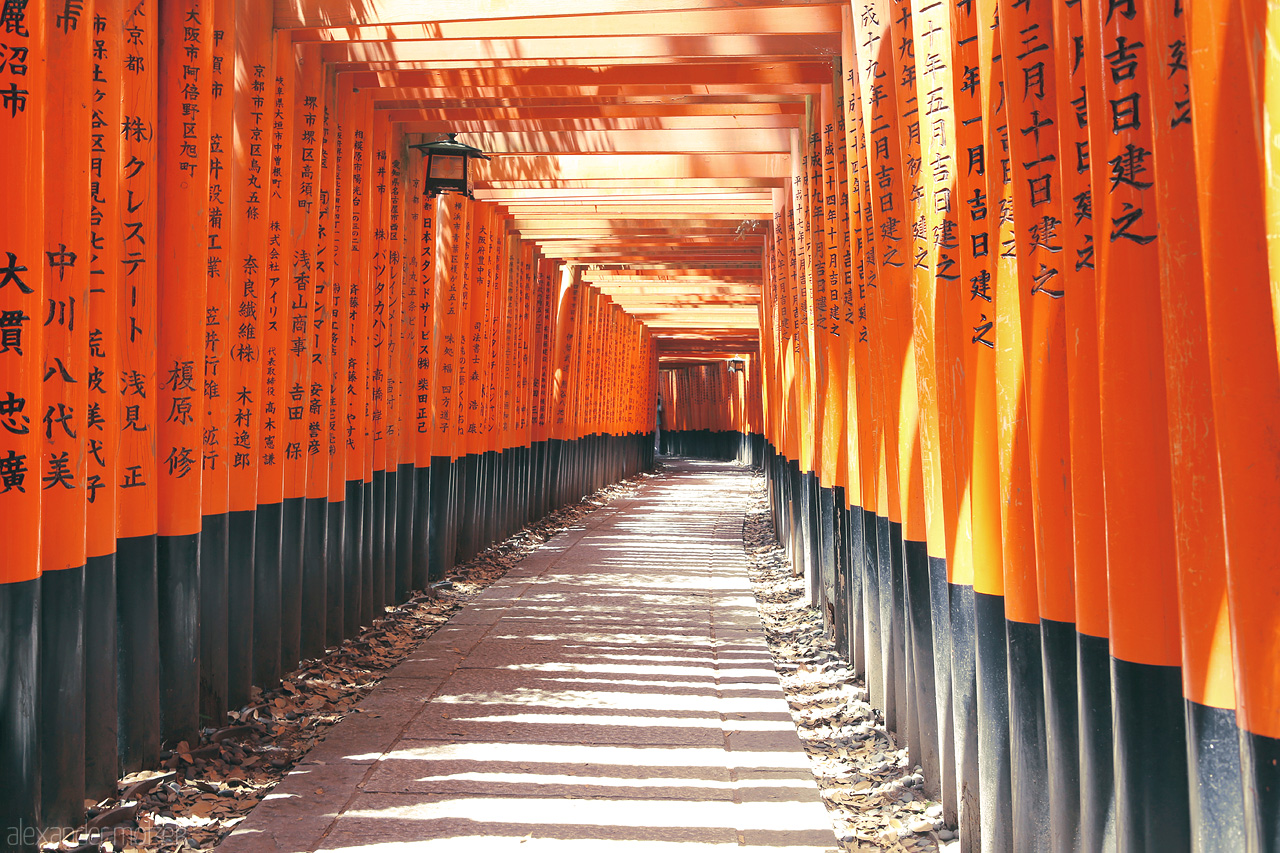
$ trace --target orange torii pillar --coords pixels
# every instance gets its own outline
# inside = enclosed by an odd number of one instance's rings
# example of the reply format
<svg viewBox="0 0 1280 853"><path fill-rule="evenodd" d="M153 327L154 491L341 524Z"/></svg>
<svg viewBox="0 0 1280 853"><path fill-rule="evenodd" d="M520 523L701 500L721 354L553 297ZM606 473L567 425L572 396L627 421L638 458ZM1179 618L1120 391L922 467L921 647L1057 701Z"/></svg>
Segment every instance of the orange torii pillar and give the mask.
<svg viewBox="0 0 1280 853"><path fill-rule="evenodd" d="M236 59L247 71L233 81L233 139L224 158L231 173L230 234L226 273L230 280L229 318L224 333L228 341L229 361L222 391L227 396L230 414L226 452L229 462L227 537L228 632L227 637L227 707L236 708L249 704L253 677L255 590L254 558L259 473L262 468L263 429L266 418L263 401L263 383L268 242L271 129L271 97L274 90L271 31L261 15L253 14L252 0L237 0L234 40Z"/></svg>
<svg viewBox="0 0 1280 853"><path fill-rule="evenodd" d="M467 212L455 250L459 275L459 293L457 325L454 337L454 391L451 415L452 450L456 474L454 480L453 525L456 532L454 563L466 563L478 552L478 539L474 531L476 522L474 502L477 488L478 461L471 451L472 444L467 431L471 420L470 411L478 396L479 377L472 364L479 344L476 329L476 316L483 316L484 297L479 283L485 269L477 248L482 239L487 240L490 204L469 202L465 205Z"/></svg>
<svg viewBox="0 0 1280 853"><path fill-rule="evenodd" d="M351 621L347 615L355 604L349 586L346 560L349 534L347 527L348 497L347 471L349 448L347 427L350 411L348 363L352 355L351 345L350 298L353 291L347 273L351 244L349 233L351 210L348 194L350 137L344 111L346 102L336 73L327 72L325 84L324 187L329 193L328 243L330 252L327 279L331 290L330 306L329 351L333 368L329 378L327 435L329 464L327 482L326 559L326 597L325 646L335 645L345 637Z"/></svg>
<svg viewBox="0 0 1280 853"><path fill-rule="evenodd" d="M1093 165L1093 216L1096 223L1097 314L1104 505L1107 519L1108 595L1117 845L1123 850L1140 843L1175 848L1187 846L1190 831L1185 724L1181 686L1180 649L1167 404L1163 378L1165 369L1161 330L1160 253L1155 194L1140 165L1152 145L1149 80L1165 75L1164 67L1146 52L1124 47L1144 41L1142 18L1123 9L1110 13L1086 9L1084 20L1086 81L1090 104L1090 161Z"/></svg>
<svg viewBox="0 0 1280 853"><path fill-rule="evenodd" d="M924 706L929 697L922 696L919 716L923 755L937 749L935 794L942 800L947 821L958 819L952 696L952 629L948 561L953 559L959 511L949 450L962 423L962 409L956 387L963 377L961 361L966 344L957 315L962 287L959 237L954 196L956 169L955 143L957 123L953 107L951 19L948 7L913 3L913 51L918 67L917 91L925 96L916 116L922 163L917 225L923 216L926 239L917 242L913 308L913 345L917 363L917 392L920 402L920 436L926 528L927 591L918 576L910 588L912 624L928 622L929 642L913 646L917 687L933 687L933 707ZM961 682L968 681L971 670L958 672ZM933 725L937 734L929 735L928 725Z"/></svg>
<svg viewBox="0 0 1280 853"><path fill-rule="evenodd" d="M311 257L312 284L310 321L305 331L310 362L310 374L305 389L305 432L306 482L302 522L302 620L299 633L298 654L303 660L319 656L328 645L329 625L339 623L341 605L329 599L341 596L340 575L333 571L332 551L337 540L330 528L329 478L337 448L336 421L331 410L336 393L336 372L340 370L335 351L334 329L336 318L334 274L337 235L334 226L334 176L329 121L333 90L317 56L305 53L300 57L302 86L301 119L295 118L299 142L300 177L299 203L306 202L310 214L306 224L314 231L307 244ZM302 181L312 182L308 193L302 194Z"/></svg>
<svg viewBox="0 0 1280 853"><path fill-rule="evenodd" d="M0 213L0 340L0 500L0 528L7 544L6 558L0 568L0 614L6 634L0 693L0 811L4 826L31 834L21 842L34 845L40 816L40 717L34 685L39 684L41 451L40 425L42 393L45 280L43 171L31 165L42 163L44 139L45 81L47 49L44 4L38 1L22 8L6 26L5 39L18 64L10 59L0 71L0 87L5 93L4 109L0 110L0 166L12 199Z"/></svg>
<svg viewBox="0 0 1280 853"><path fill-rule="evenodd" d="M1017 849L1042 849L1053 838L1073 839L1078 821L1078 809L1073 562L1071 558L1071 508L1063 300L1071 282L1058 259L1063 248L1057 233L1063 214L1061 149L1049 117L1058 113L1060 99L1055 72L1051 8L1028 9L1001 2L998 14L1005 97L1013 233L1002 254L1015 257L1013 275L997 277L997 369L1012 405L1001 404L1002 480L1009 491L1004 496L1004 540L1014 844Z"/></svg>
<svg viewBox="0 0 1280 853"><path fill-rule="evenodd" d="M293 210L288 197L291 184L291 146L293 73L288 33L274 34L274 61L267 99L272 123L268 139L266 198L263 211L267 228L263 288L261 417L255 529L253 536L253 604L252 685L271 684L280 677L281 606L280 525L284 487L287 433L289 306L291 301L292 237L290 225Z"/></svg>
<svg viewBox="0 0 1280 853"><path fill-rule="evenodd" d="M553 368L555 355L556 327L555 318L558 302L561 273L559 263L551 259L539 259L537 270L537 294L534 306L534 350L537 360L533 375L533 386L531 390L530 439L536 453L532 487L535 517L541 517L553 509L551 502L552 441L554 418L554 383Z"/></svg>
<svg viewBox="0 0 1280 853"><path fill-rule="evenodd" d="M389 267L387 256L388 195L387 190L387 148L390 130L384 113L374 113L372 126L369 182L372 252L369 263L370 310L369 321L369 433L370 437L368 471L369 504L366 508L366 531L369 566L366 590L369 594L368 624L381 615L387 602L387 546L385 522L387 491L386 448L386 420L387 368L389 337Z"/></svg>
<svg viewBox="0 0 1280 853"><path fill-rule="evenodd" d="M430 573L433 578L443 577L455 564L456 530L453 524L457 474L453 452L453 420L457 385L456 380L460 303L465 284L462 279L461 246L467 209L462 199L442 195L426 200L434 209L434 254L432 370L431 402L432 412L430 515Z"/></svg>
<svg viewBox="0 0 1280 853"><path fill-rule="evenodd" d="M118 664L116 584L116 552L119 497L116 478L120 444L120 409L117 385L123 346L118 331L119 296L124 276L120 261L120 200L122 153L123 92L125 71L123 2L100 0L94 8L93 110L90 125L90 285L87 308L89 369L86 448L87 556L85 579L85 702L108 709L106 713L85 713L85 796L99 799L114 793L119 774L118 718Z"/></svg>
<svg viewBox="0 0 1280 853"><path fill-rule="evenodd" d="M232 280L230 269L232 217L230 208L234 176L231 160L234 131L235 4L221 0L212 9L209 161L207 224L208 249L203 340L205 379L200 396L204 414L201 457L202 472L200 559L200 715L207 720L221 720L228 707L228 669L229 593L228 528L230 497L230 389L227 383L230 368Z"/></svg>
<svg viewBox="0 0 1280 853"><path fill-rule="evenodd" d="M443 277L438 275L437 234L440 200L424 193L418 197L419 225L416 235L416 250L412 258L418 277L418 315L416 332L411 343L413 366L412 393L414 417L415 466L414 474L417 497L414 510L413 549L415 573L423 572L423 585L440 577L432 558L432 549L437 532L433 527L439 516L437 510L436 479L446 477L444 469L435 467L434 393L440 356L439 315ZM424 161L416 150L409 156L409 168L419 175Z"/></svg>
<svg viewBox="0 0 1280 853"><path fill-rule="evenodd" d="M158 475L157 589L159 593L160 635L161 737L167 742L196 739L199 729L199 552L203 440L204 334L208 248L209 135L211 112L213 3L208 0L185 0L159 9L158 119L156 123L159 206L158 236L157 375L159 386L155 440Z"/></svg>
<svg viewBox="0 0 1280 853"><path fill-rule="evenodd" d="M1172 134L1190 117L1195 146L1196 187L1208 354L1226 549L1226 597L1215 600L1219 623L1224 603L1231 627L1235 720L1224 707L1222 688L1188 695L1193 739L1230 740L1232 724L1240 733L1245 849L1280 850L1280 680L1275 663L1276 600L1280 586L1273 520L1280 516L1280 484L1275 475L1278 452L1273 433L1280 420L1280 366L1277 362L1277 268L1276 242L1275 139L1260 136L1275 121L1276 34L1280 19L1272 5L1257 0L1211 1L1185 8L1185 53L1169 42L1159 56L1174 84L1174 113L1166 113ZM1148 16L1150 37L1169 30ZM1156 165L1159 170L1165 142L1156 136ZM1168 95L1154 99L1153 109L1169 107ZM1208 755L1193 751L1193 765ZM1190 80L1179 74L1185 64Z"/></svg>
<svg viewBox="0 0 1280 853"><path fill-rule="evenodd" d="M395 466L396 490L394 505L394 539L396 590L395 602L400 603L408 599L413 590L426 588L426 562L420 564L421 575L416 578L413 551L413 516L418 499L415 474L416 434L413 404L416 372L412 363L418 320L417 258L418 236L416 230L420 214L420 199L416 197L417 173L408 171L410 159L402 136L392 154L390 167L391 195L390 235L392 243L390 261L397 281L397 327L391 361L395 376L394 395L387 403L394 428L394 455L389 457L388 466Z"/></svg>
<svg viewBox="0 0 1280 853"><path fill-rule="evenodd" d="M39 434L40 454L31 458L31 483L39 488L40 583L39 692L41 787L41 820L43 824L76 825L84 804L84 572L86 557L86 445L90 435L86 409L89 403L88 306L92 263L89 228L90 190L89 176L92 16L51 4L43 9L49 66L58 71L45 78L44 196L57 201L44 208L44 247L38 268L44 280L44 299L29 306L30 323L43 325L43 352L32 351L30 357L43 359L40 391L27 405L31 431Z"/></svg>
<svg viewBox="0 0 1280 853"><path fill-rule="evenodd" d="M124 15L127 84L122 86L121 162L117 205L121 232L118 243L120 266L116 334L121 345L117 386L119 419L116 483L118 506L116 554L119 738L120 769L128 773L153 766L159 757L161 737L159 710L159 607L156 560L158 508L157 409L157 307L159 205L158 141L152 120L157 110L158 52L158 4L143 0Z"/></svg>

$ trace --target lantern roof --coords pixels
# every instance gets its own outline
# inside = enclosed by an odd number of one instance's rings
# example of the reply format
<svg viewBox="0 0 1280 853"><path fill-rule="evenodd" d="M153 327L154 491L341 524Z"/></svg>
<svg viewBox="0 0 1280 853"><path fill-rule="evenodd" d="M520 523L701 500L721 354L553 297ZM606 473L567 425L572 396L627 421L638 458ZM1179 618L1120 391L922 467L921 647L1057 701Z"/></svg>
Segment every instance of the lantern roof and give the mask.
<svg viewBox="0 0 1280 853"><path fill-rule="evenodd" d="M457 140L457 133L449 132L446 139L414 144L408 147L416 148L425 154L443 154L478 158L486 160L491 158L480 149Z"/></svg>

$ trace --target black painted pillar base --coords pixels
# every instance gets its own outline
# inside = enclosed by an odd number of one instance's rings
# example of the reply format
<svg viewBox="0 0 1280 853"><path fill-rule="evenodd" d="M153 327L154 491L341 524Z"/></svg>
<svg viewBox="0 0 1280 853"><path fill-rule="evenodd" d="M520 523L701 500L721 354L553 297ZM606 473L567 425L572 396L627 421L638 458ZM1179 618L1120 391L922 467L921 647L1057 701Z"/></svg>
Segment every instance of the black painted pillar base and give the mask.
<svg viewBox="0 0 1280 853"><path fill-rule="evenodd" d="M1248 795L1246 799L1246 823L1250 849L1272 853L1280 850L1280 740L1247 731L1242 731L1242 772Z"/></svg>
<svg viewBox="0 0 1280 853"><path fill-rule="evenodd" d="M972 853L981 849L980 779L978 737L977 657L974 590L971 585L951 584L949 592L952 702L956 788L956 814L954 823L960 835L962 853Z"/></svg>
<svg viewBox="0 0 1280 853"><path fill-rule="evenodd" d="M200 686L199 715L203 725L219 726L228 707L228 664L229 590L228 566L229 520L227 513L202 516L200 540Z"/></svg>
<svg viewBox="0 0 1280 853"><path fill-rule="evenodd" d="M933 640L933 617L931 595L930 561L926 542L907 540L903 542L904 562L904 630L910 632L911 669L908 674L912 687L909 694L917 730L919 763L923 772L925 793L934 799L941 799L941 777L940 740Z"/></svg>
<svg viewBox="0 0 1280 853"><path fill-rule="evenodd" d="M815 531L817 591L824 627L828 633L834 635L836 619L836 564L837 554L836 545L835 496L832 488L822 487L815 476L817 527Z"/></svg>
<svg viewBox="0 0 1280 853"><path fill-rule="evenodd" d="M1043 660L1039 624L1007 620L1006 628L1010 702L1009 706L1013 834L1013 850L1034 853L1050 850L1050 812L1045 721Z"/></svg>
<svg viewBox="0 0 1280 853"><path fill-rule="evenodd" d="M1080 770L1081 814L1080 823L1081 849L1111 853L1117 851L1114 775L1109 639L1077 633L1077 674L1080 745Z"/></svg>
<svg viewBox="0 0 1280 853"><path fill-rule="evenodd" d="M375 618L381 614L381 598L375 598L374 565L373 559L375 544L374 527L373 523L375 504L371 471L369 481L361 481L360 487L362 496L360 524L361 532L359 559L359 573L361 581L360 613L360 627L371 626Z"/></svg>
<svg viewBox="0 0 1280 853"><path fill-rule="evenodd" d="M901 525L886 518L877 517L877 571L881 651L881 681L884 691L881 699L887 729L897 730L906 729L906 716L899 704L905 702L905 675L904 662L906 643L899 603L902 599L902 570Z"/></svg>
<svg viewBox="0 0 1280 853"><path fill-rule="evenodd" d="M281 618L282 606L281 537L283 518L283 503L261 504L257 507L254 556L254 583L252 683L260 688L268 689L281 679Z"/></svg>
<svg viewBox="0 0 1280 853"><path fill-rule="evenodd" d="M871 703L887 712L884 648L887 639L882 630L880 550L879 546L882 528L886 541L888 536L888 520L871 510L864 509L863 517L865 550L862 562L863 580L863 618L865 645L865 678Z"/></svg>
<svg viewBox="0 0 1280 853"><path fill-rule="evenodd" d="M326 585L324 631L324 649L337 646L343 637L346 605L345 598L344 551L345 535L345 501L326 500L325 552L326 574Z"/></svg>
<svg viewBox="0 0 1280 853"><path fill-rule="evenodd" d="M40 716L37 705L40 660L39 647L41 616L41 579L0 584L0 623L5 627L0 633L0 833L0 843L6 849L28 849L34 844L39 823L39 806L41 787L40 762Z"/></svg>
<svg viewBox="0 0 1280 853"><path fill-rule="evenodd" d="M425 589L432 579L430 573L430 547L432 531L432 466L414 467L412 474L415 492L409 528L410 535L411 571L411 589L418 590Z"/></svg>
<svg viewBox="0 0 1280 853"><path fill-rule="evenodd" d="M199 594L200 590L199 533L157 537L157 583L159 610L160 716L162 741L171 745L182 741L197 742L199 730L199 663L200 659Z"/></svg>
<svg viewBox="0 0 1280 853"><path fill-rule="evenodd" d="M157 536L148 535L117 539L117 597L118 746L122 774L152 768L158 762L160 749L159 678L159 631L157 573Z"/></svg>
<svg viewBox="0 0 1280 853"><path fill-rule="evenodd" d="M326 647L326 628L329 618L327 599L329 591L327 543L328 501L326 497L304 499L303 520L302 579L302 605L298 655L300 659L311 659L323 654Z"/></svg>
<svg viewBox="0 0 1280 853"><path fill-rule="evenodd" d="M425 588L425 571L422 584L415 583L414 574L413 534L414 512L416 500L416 469L412 463L399 465L397 472L395 545L396 559L396 593L393 601L398 604L408 600L413 590Z"/></svg>
<svg viewBox="0 0 1280 853"><path fill-rule="evenodd" d="M1248 841L1245 829L1245 787L1242 779L1241 744L1248 748L1248 741L1242 739L1234 710L1214 707L1185 700L1187 730L1189 734L1190 820L1194 849L1199 853L1229 853L1242 850L1274 850L1280 836L1274 835L1269 843L1257 835ZM1273 794L1280 777L1280 765L1273 763L1259 781L1263 792L1269 785ZM1254 809L1263 799L1257 798Z"/></svg>
<svg viewBox="0 0 1280 853"><path fill-rule="evenodd" d="M855 504L846 513L845 545L848 598L846 621L849 653L848 659L855 675L866 680L866 652L863 598L865 594L865 510Z"/></svg>
<svg viewBox="0 0 1280 853"><path fill-rule="evenodd" d="M342 639L354 637L359 633L362 610L363 584L361 572L361 561L363 534L364 485L362 480L348 480L345 485L344 512L344 538L342 552L343 595L344 609Z"/></svg>
<svg viewBox="0 0 1280 853"><path fill-rule="evenodd" d="M787 459L787 465L784 498L787 519L784 525L785 537L782 542L791 560L793 575L804 579L803 543L803 522L801 493L802 489L802 477L797 460Z"/></svg>
<svg viewBox="0 0 1280 853"><path fill-rule="evenodd" d="M1131 662L1111 657L1116 794L1117 838L1119 850L1153 850L1165 853L1191 850L1184 701L1181 694L1181 668Z"/></svg>
<svg viewBox="0 0 1280 853"><path fill-rule="evenodd" d="M849 642L849 618L851 598L849 579L849 510L845 505L846 495L844 487L836 486L833 490L833 548L835 556L834 565L834 599L832 632L837 651L845 660L852 661L852 649Z"/></svg>
<svg viewBox="0 0 1280 853"><path fill-rule="evenodd" d="M428 573L431 581L443 579L454 564L449 532L452 515L450 510L452 461L447 456L432 457L430 468L430 500L427 508L430 519L430 528L427 541L429 558Z"/></svg>
<svg viewBox="0 0 1280 853"><path fill-rule="evenodd" d="M1043 673L1051 850L1070 853L1080 849L1080 773L1076 632L1074 623L1042 619L1040 627L1043 661Z"/></svg>
<svg viewBox="0 0 1280 853"><path fill-rule="evenodd" d="M387 587L386 532L387 488L386 471L373 470L369 487L372 500L367 516L367 529L370 535L369 550L369 574L370 586L366 588L370 592L373 606L369 619L365 624L372 624L372 620L382 617L389 599L389 592Z"/></svg>
<svg viewBox="0 0 1280 853"><path fill-rule="evenodd" d="M560 439L550 439L548 445L548 451L546 463L543 473L543 490L545 502L545 507L541 515L546 515L560 508L560 472L564 450L564 441Z"/></svg>
<svg viewBox="0 0 1280 853"><path fill-rule="evenodd" d="M803 471L797 484L797 492L800 498L799 507L799 563L805 579L805 587L808 603L812 606L819 606L821 595L821 580L818 575L820 563L820 537L817 501L817 486L816 477L812 471Z"/></svg>
<svg viewBox="0 0 1280 853"><path fill-rule="evenodd" d="M118 756L118 710L116 567L116 554L88 558L85 571L85 685L86 707L85 740L85 776L86 798L99 799L116 794L116 784L120 774ZM0 615L0 623L8 626L12 622Z"/></svg>
<svg viewBox="0 0 1280 853"><path fill-rule="evenodd" d="M976 648L978 753L981 757L979 771L982 849L986 853L1000 853L1013 850L1013 843L1008 666L1004 597L974 591L974 610Z"/></svg>
<svg viewBox="0 0 1280 853"><path fill-rule="evenodd" d="M400 602L398 574L398 549L397 526L399 515L399 496L400 486L397 466L390 462L385 475L384 489L385 493L384 515L382 528L384 533L383 574L385 579L384 592L384 606L394 606Z"/></svg>
<svg viewBox="0 0 1280 853"><path fill-rule="evenodd" d="M305 497L299 496L284 499L281 505L280 562L281 603L280 616L280 672L290 672L300 659L302 622L307 618L314 618L314 614L307 614L304 609L303 554L305 530Z"/></svg>
<svg viewBox="0 0 1280 853"><path fill-rule="evenodd" d="M465 563L472 559L479 551L481 531L480 506L480 484L482 460L474 454L468 454L460 461L462 474L461 510L456 557L457 563Z"/></svg>
<svg viewBox="0 0 1280 853"><path fill-rule="evenodd" d="M954 716L952 708L953 696L951 678L951 656L950 585L948 581L948 567L946 559L929 555L928 560L928 573L932 650L932 674L935 699L934 713L938 732L938 775L937 796L943 806L944 821L953 827L957 818L957 804Z"/></svg>
<svg viewBox="0 0 1280 853"><path fill-rule="evenodd" d="M496 482L497 472L497 455L492 451L485 451L478 457L479 465L477 480L477 553L484 550L495 538L497 518L495 501L497 497Z"/></svg>
<svg viewBox="0 0 1280 853"><path fill-rule="evenodd" d="M42 827L74 827L81 823L84 815L85 715L84 675L84 567L45 572L40 579L39 685L38 695L41 789L40 819Z"/></svg>
<svg viewBox="0 0 1280 853"><path fill-rule="evenodd" d="M254 617L255 611L255 540L257 512L252 509L233 511L228 514L228 662L227 709L238 709L248 705L253 684ZM222 714L215 723L219 726L227 720Z"/></svg>

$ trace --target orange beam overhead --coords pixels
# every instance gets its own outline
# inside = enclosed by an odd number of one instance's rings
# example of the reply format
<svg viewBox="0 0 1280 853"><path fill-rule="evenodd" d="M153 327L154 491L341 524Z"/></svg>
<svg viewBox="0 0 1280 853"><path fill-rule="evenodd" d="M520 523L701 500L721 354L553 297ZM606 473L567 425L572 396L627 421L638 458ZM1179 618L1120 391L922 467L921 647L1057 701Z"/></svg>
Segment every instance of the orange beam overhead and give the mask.
<svg viewBox="0 0 1280 853"><path fill-rule="evenodd" d="M513 232L537 245L544 258L589 264L580 273L582 281L661 334L660 353L675 349L696 358L758 351L761 249L774 212L772 189L787 185L792 175L791 158L809 100L832 82L831 58L839 54L840 3L700 0L655 0L640 12L630 0L549 0L534 6L509 0L481 0L444 11L401 0L375 0L333 11L321 0L277 0L276 26L291 31L295 44L335 69L337 91L355 91L410 142L456 132L494 158L475 166L476 197L501 203Z"/></svg>
<svg viewBox="0 0 1280 853"><path fill-rule="evenodd" d="M478 185L524 179L616 179L625 177L630 180L652 177L671 178L675 177L704 178L730 177L746 175L779 179L790 178L789 156L780 154L664 154L641 157L607 153L591 154L553 154L507 155L476 164L476 180Z"/></svg>
<svg viewBox="0 0 1280 853"><path fill-rule="evenodd" d="M437 41L459 39L529 39L589 36L654 37L736 35L747 29L753 33L835 36L837 42L841 27L840 4L830 4L794 7L760 7L745 15L734 7L676 11L632 11L609 14L527 16L529 4L525 4L524 15L494 19L439 20L435 13L439 4L419 4L419 22L395 24L358 24L354 26L295 28L293 32L294 41L365 42ZM422 12L430 12L432 20L421 20Z"/></svg>
<svg viewBox="0 0 1280 853"><path fill-rule="evenodd" d="M425 22L422 0L366 0L359 4L334 4L328 0L274 0L274 21L277 28L350 26L370 23L393 24ZM430 8L430 21L455 21L520 17L528 13L530 5L522 0L473 0L464 5L437 4ZM601 15L635 11L635 0L543 0L540 7L555 15ZM649 11L678 11L723 8L723 0L645 0ZM734 0L734 6L745 10L769 7L790 7L825 5L825 0Z"/></svg>
<svg viewBox="0 0 1280 853"><path fill-rule="evenodd" d="M587 62L634 60L659 63L713 58L723 60L738 57L824 57L838 52L838 36L831 34L725 34L708 37L690 36L654 36L612 37L471 39L382 42L328 41L320 48L323 61L336 63L340 72L348 64L368 70L383 68L414 67L414 63L500 63L513 66L549 60ZM702 45L706 52L697 53Z"/></svg>
<svg viewBox="0 0 1280 853"><path fill-rule="evenodd" d="M494 156L507 154L600 152L619 153L724 153L745 152L784 153L789 151L792 129L777 129L702 128L698 129L578 130L557 132L469 133L465 141Z"/></svg>
<svg viewBox="0 0 1280 853"><path fill-rule="evenodd" d="M524 67L506 67L488 66L433 70L402 69L398 67L390 71L356 71L349 73L353 86L368 86L382 80L393 79L397 84L464 90L484 87L615 86L633 87L637 85L739 85L828 84L832 78L830 62L747 62L701 63L635 66L631 65L544 65Z"/></svg>

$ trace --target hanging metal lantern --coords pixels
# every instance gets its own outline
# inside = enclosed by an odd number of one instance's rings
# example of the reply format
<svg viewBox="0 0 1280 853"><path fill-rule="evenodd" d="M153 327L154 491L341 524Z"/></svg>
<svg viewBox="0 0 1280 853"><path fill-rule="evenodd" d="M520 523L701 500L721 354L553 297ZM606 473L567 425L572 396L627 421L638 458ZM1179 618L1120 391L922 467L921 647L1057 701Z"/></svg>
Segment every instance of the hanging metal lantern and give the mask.
<svg viewBox="0 0 1280 853"><path fill-rule="evenodd" d="M430 197L442 192L458 192L472 198L471 173L471 159L491 159L479 149L456 140L457 133L449 133L447 139L415 144L410 146L421 151L426 160L425 191Z"/></svg>

